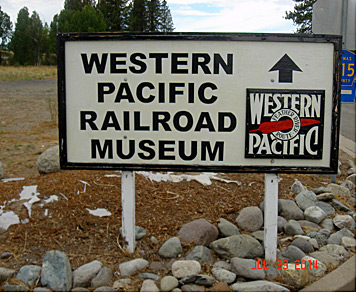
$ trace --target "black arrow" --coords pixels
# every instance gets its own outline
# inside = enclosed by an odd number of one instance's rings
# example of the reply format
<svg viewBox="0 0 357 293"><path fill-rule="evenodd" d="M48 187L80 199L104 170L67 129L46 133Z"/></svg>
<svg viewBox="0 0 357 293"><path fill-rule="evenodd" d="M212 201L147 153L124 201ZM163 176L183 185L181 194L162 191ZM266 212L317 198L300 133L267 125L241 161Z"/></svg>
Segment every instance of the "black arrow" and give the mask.
<svg viewBox="0 0 357 293"><path fill-rule="evenodd" d="M293 71L298 71L302 72L302 71L286 53L269 71L269 72L274 71L279 71L279 83L292 83L293 81Z"/></svg>

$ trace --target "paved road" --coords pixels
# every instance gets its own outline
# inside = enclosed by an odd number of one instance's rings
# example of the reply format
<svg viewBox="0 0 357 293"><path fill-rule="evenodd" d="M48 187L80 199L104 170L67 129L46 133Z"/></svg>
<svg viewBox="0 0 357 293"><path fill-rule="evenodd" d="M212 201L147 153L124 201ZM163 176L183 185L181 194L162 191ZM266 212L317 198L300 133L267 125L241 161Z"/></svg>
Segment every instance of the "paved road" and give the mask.
<svg viewBox="0 0 357 293"><path fill-rule="evenodd" d="M355 142L356 142L356 103L343 103L341 109L341 114L340 133L341 135Z"/></svg>

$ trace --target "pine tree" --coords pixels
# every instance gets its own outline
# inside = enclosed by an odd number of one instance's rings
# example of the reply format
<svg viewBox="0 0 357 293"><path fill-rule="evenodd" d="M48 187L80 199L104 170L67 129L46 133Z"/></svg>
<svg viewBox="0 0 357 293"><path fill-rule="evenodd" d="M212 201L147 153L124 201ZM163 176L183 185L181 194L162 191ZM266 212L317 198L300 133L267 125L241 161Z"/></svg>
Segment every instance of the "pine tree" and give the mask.
<svg viewBox="0 0 357 293"><path fill-rule="evenodd" d="M170 10L167 4L166 0L163 0L160 7L160 22L159 31L164 32L171 32L174 30L174 26Z"/></svg>
<svg viewBox="0 0 357 293"><path fill-rule="evenodd" d="M18 13L13 36L11 42L10 46L14 53L13 59L16 64L23 65L29 64L29 58L27 57L31 55L31 50L30 23L30 19L28 9L27 7L23 7Z"/></svg>
<svg viewBox="0 0 357 293"><path fill-rule="evenodd" d="M12 29L12 23L11 23L9 15L1 10L1 5L0 7L0 49L5 48L6 48L7 44L11 37ZM0 58L0 62L1 64L1 60Z"/></svg>
<svg viewBox="0 0 357 293"><path fill-rule="evenodd" d="M30 19L30 25L29 30L31 41L31 53L29 57L29 63L36 65L40 65L41 61L42 46L43 36L43 25L37 12L33 10L33 12Z"/></svg>
<svg viewBox="0 0 357 293"><path fill-rule="evenodd" d="M130 13L130 17L129 30L132 31L144 32L148 31L148 20L147 5L147 1L145 0L133 0L131 9Z"/></svg>
<svg viewBox="0 0 357 293"><path fill-rule="evenodd" d="M86 5L87 6L95 7L95 1L93 0L65 0L64 7L65 10L71 10L82 11Z"/></svg>
<svg viewBox="0 0 357 293"><path fill-rule="evenodd" d="M97 9L102 13L105 19L107 27L106 30L109 31L123 31L127 30L128 26L129 11L128 4L128 0L99 0L97 5Z"/></svg>
<svg viewBox="0 0 357 293"><path fill-rule="evenodd" d="M294 24L294 25L298 26L297 30L296 31L297 33L308 34L312 34L312 24L313 4L318 0L292 0L297 3L294 6L294 11L285 12L285 19L289 19L293 20Z"/></svg>

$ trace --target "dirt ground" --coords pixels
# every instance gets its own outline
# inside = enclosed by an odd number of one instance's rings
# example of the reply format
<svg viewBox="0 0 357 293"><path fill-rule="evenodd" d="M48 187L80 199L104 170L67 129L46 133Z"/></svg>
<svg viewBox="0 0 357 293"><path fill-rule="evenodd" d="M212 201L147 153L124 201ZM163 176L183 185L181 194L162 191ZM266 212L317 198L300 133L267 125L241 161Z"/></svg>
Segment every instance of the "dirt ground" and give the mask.
<svg viewBox="0 0 357 293"><path fill-rule="evenodd" d="M0 233L0 252L10 251L13 257L0 261L0 266L18 269L25 264L41 264L46 250L57 249L69 255L72 269L96 259L117 271L119 263L132 258L122 248L123 242L119 235L119 229L121 225L121 182L118 176L107 177L104 175L121 173L110 171L65 171L44 175L37 174L36 160L43 151L56 144L58 139L57 120L57 92L55 79L45 81L9 82L0 82L0 160L4 166L6 178L25 177L22 181L0 182L0 204L18 197L24 186L36 185L41 200L57 194L59 200L42 207L38 204L33 204L30 222L23 224L13 225L5 232ZM135 255L143 257L150 261L161 260L157 252L162 243L169 238L176 235L182 225L195 219L203 218L214 224L222 217L234 222L241 208L260 204L264 198L264 174L219 174L220 177L240 181L242 185L213 180L212 185L205 186L195 181L175 183L166 182L153 182L138 174L136 178L136 224L147 230L147 236L138 243ZM310 189L331 183L330 176L284 174L279 184L279 197L293 199L296 195L289 189L296 178ZM14 202L8 206L19 215L21 220L28 218L26 209L20 202ZM100 218L90 215L87 209L104 208L111 212L112 216ZM347 167L343 163L341 176L337 177L337 181L343 181L347 175ZM149 240L154 235L159 241L155 245ZM350 158L341 152L341 162ZM345 202L351 209L355 210L355 206ZM185 252L191 247L184 246ZM83 182L87 182L86 189Z"/></svg>

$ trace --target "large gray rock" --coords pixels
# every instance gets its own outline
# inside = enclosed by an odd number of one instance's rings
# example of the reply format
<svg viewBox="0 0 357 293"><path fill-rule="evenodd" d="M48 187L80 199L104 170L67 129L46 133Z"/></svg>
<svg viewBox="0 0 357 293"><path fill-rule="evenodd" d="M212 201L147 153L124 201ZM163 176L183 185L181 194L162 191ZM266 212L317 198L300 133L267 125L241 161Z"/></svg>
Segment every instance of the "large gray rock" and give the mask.
<svg viewBox="0 0 357 293"><path fill-rule="evenodd" d="M91 286L92 288L96 288L104 286L110 286L113 276L113 270L110 268L106 267L102 267L100 271L98 273L91 281Z"/></svg>
<svg viewBox="0 0 357 293"><path fill-rule="evenodd" d="M336 184L332 183L327 186L331 191L333 193L339 195L343 197L350 197L351 195L350 190L347 188L343 186Z"/></svg>
<svg viewBox="0 0 357 293"><path fill-rule="evenodd" d="M12 277L16 274L16 271L15 270L2 267L0 267L0 284L8 279Z"/></svg>
<svg viewBox="0 0 357 293"><path fill-rule="evenodd" d="M186 259L189 260L195 260L201 263L203 263L212 264L215 260L215 259L212 254L212 251L208 248L204 246L200 245L197 246L196 246L186 255Z"/></svg>
<svg viewBox="0 0 357 293"><path fill-rule="evenodd" d="M36 163L37 169L39 173L50 173L55 172L60 170L59 151L59 146L55 146L53 147L48 149L40 155Z"/></svg>
<svg viewBox="0 0 357 293"><path fill-rule="evenodd" d="M316 240L319 245L325 245L327 244L328 236L327 237L324 233L318 232L311 232L306 235L311 238Z"/></svg>
<svg viewBox="0 0 357 293"><path fill-rule="evenodd" d="M238 216L236 219L236 221L238 225L238 227L246 231L251 232L257 231L262 227L263 223L263 214L260 208L259 208L255 206L253 207L248 207L244 208L240 211Z"/></svg>
<svg viewBox="0 0 357 293"><path fill-rule="evenodd" d="M297 247L303 251L305 253L309 253L314 251L314 248L310 241L307 239L301 238L303 237L299 237L295 239L294 239L289 247L292 245Z"/></svg>
<svg viewBox="0 0 357 293"><path fill-rule="evenodd" d="M309 256L306 256L302 258L302 261L305 261L306 265L306 268L309 272L309 274L315 277L322 277L327 270L327 266L323 263L314 258Z"/></svg>
<svg viewBox="0 0 357 293"><path fill-rule="evenodd" d="M299 180L295 179L295 182L292 184L291 189L294 192L298 194L299 193L306 190L306 186L305 188L304 186Z"/></svg>
<svg viewBox="0 0 357 293"><path fill-rule="evenodd" d="M236 292L288 292L290 291L286 288L277 284L273 283L274 282L265 281L259 280L261 281L255 281L239 283L236 283L232 285L232 290Z"/></svg>
<svg viewBox="0 0 357 293"><path fill-rule="evenodd" d="M119 264L119 269L121 276L130 276L136 273L136 272L145 268L149 265L149 262L147 260L140 258L136 259L135 259Z"/></svg>
<svg viewBox="0 0 357 293"><path fill-rule="evenodd" d="M304 212L305 219L314 223L318 224L327 217L327 215L322 209L317 206L313 206L306 208Z"/></svg>
<svg viewBox="0 0 357 293"><path fill-rule="evenodd" d="M309 207L311 206L315 206L317 201L316 194L312 191L305 190L305 191L300 192L295 198L295 200L298 206L304 211Z"/></svg>
<svg viewBox="0 0 357 293"><path fill-rule="evenodd" d="M279 215L277 219L278 233L280 233L284 231L284 227L287 222L287 220L280 216Z"/></svg>
<svg viewBox="0 0 357 293"><path fill-rule="evenodd" d="M319 251L327 253L331 255L337 255L345 259L349 257L350 254L349 253L343 246L334 244L328 244L328 245L321 247Z"/></svg>
<svg viewBox="0 0 357 293"><path fill-rule="evenodd" d="M262 269L253 269L257 266L256 261L257 260L249 259L245 259L237 257L235 257L231 259L232 268L233 272L239 276L250 279L255 280L264 280L265 278L265 271Z"/></svg>
<svg viewBox="0 0 357 293"><path fill-rule="evenodd" d="M172 258L176 257L183 252L180 240L178 237L173 237L169 239L160 247L159 252L158 252L161 257L168 258Z"/></svg>
<svg viewBox="0 0 357 293"><path fill-rule="evenodd" d="M86 288L90 286L91 282L91 281L98 273L101 269L102 269L103 265L100 261L96 260L95 260L91 262L83 265L76 269L73 273L73 288L80 287L82 287Z"/></svg>
<svg viewBox="0 0 357 293"><path fill-rule="evenodd" d="M173 276L179 279L182 278L192 275L199 274L201 270L201 264L198 262L194 260L178 260L180 261L175 261L172 265L171 269Z"/></svg>
<svg viewBox="0 0 357 293"><path fill-rule="evenodd" d="M240 234L238 227L236 226L232 223L223 218L220 218L220 222L218 224L218 228L221 234L225 237L227 237Z"/></svg>
<svg viewBox="0 0 357 293"><path fill-rule="evenodd" d="M23 266L19 271L16 277L16 278L20 280L31 287L35 285L39 281L41 273L41 266L33 265L25 265L27 266Z"/></svg>
<svg viewBox="0 0 357 293"><path fill-rule="evenodd" d="M329 204L324 202L318 201L317 200L316 206L317 206L323 210L327 215L328 216L329 216L335 213L335 209Z"/></svg>
<svg viewBox="0 0 357 293"><path fill-rule="evenodd" d="M289 235L303 235L304 233L304 232L301 227L299 223L295 220L290 220L285 224L284 229L285 233Z"/></svg>
<svg viewBox="0 0 357 293"><path fill-rule="evenodd" d="M337 215L333 218L333 222L336 227L340 229L345 228L350 229L348 228L353 228L355 225L353 218L349 215Z"/></svg>
<svg viewBox="0 0 357 293"><path fill-rule="evenodd" d="M161 279L160 284L161 291L166 292L172 291L173 289L177 287L179 283L178 282L177 278L176 278L172 276L165 276Z"/></svg>
<svg viewBox="0 0 357 293"><path fill-rule="evenodd" d="M345 205L336 199L332 199L331 202L331 203L336 210L338 210L350 212L351 210Z"/></svg>
<svg viewBox="0 0 357 293"><path fill-rule="evenodd" d="M233 257L248 258L254 258L263 256L264 253L262 245L253 237L249 235L244 234L240 235L237 235L219 239L211 243L210 247L219 255L224 258L229 259Z"/></svg>
<svg viewBox="0 0 357 293"><path fill-rule="evenodd" d="M282 253L282 255L288 262L295 263L296 260L301 260L305 255L305 253L299 248L293 245L289 245Z"/></svg>
<svg viewBox="0 0 357 293"><path fill-rule="evenodd" d="M213 225L204 219L200 219L184 224L178 232L178 236L182 242L193 243L199 245L207 246L213 241L217 239L218 235L218 229Z"/></svg>
<svg viewBox="0 0 357 293"><path fill-rule="evenodd" d="M70 263L68 258L66 254L57 250L54 250L46 252L44 259L42 263L41 280L42 285L50 288L55 291L70 291L72 284L72 271Z"/></svg>
<svg viewBox="0 0 357 293"><path fill-rule="evenodd" d="M339 265L342 261L342 257L341 257L337 255L331 255L326 252L316 251L312 253L311 252L310 256L326 265L328 267L333 267Z"/></svg>
<svg viewBox="0 0 357 293"><path fill-rule="evenodd" d="M341 244L342 240L342 237L350 237L354 238L354 234L349 230L346 228L344 228L339 231L330 235L327 241L330 244Z"/></svg>
<svg viewBox="0 0 357 293"><path fill-rule="evenodd" d="M356 239L352 238L353 237L348 237L344 236L343 238L342 236L341 242L342 246L346 248L347 249L352 248L350 249L355 249L356 247Z"/></svg>
<svg viewBox="0 0 357 293"><path fill-rule="evenodd" d="M148 280L144 280L144 282L142 284L140 292L158 292L160 291L156 284L153 280L147 279Z"/></svg>
<svg viewBox="0 0 357 293"><path fill-rule="evenodd" d="M222 281L228 283L226 284L230 284L234 282L236 278L236 274L232 272L222 268L213 268L211 272L212 272L212 274L218 281Z"/></svg>
<svg viewBox="0 0 357 293"><path fill-rule="evenodd" d="M297 205L293 200L280 199L278 200L280 208L279 209L279 215L288 220L300 220L304 219L304 215L303 212Z"/></svg>

